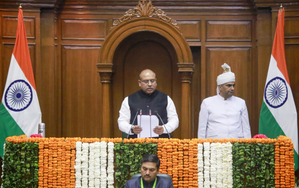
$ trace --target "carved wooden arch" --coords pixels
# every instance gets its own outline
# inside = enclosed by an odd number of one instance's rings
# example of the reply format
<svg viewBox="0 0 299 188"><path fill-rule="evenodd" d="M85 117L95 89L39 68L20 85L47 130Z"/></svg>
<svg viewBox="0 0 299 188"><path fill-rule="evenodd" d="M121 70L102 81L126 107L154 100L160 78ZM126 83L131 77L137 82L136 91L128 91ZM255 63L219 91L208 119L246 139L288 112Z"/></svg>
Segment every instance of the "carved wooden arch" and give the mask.
<svg viewBox="0 0 299 188"><path fill-rule="evenodd" d="M181 128L181 138L191 138L191 116L190 99L191 97L190 86L194 65L191 50L187 42L176 25L176 21L166 16L163 11L152 6L151 1L141 0L138 5L134 10L130 9L122 18L114 22L114 26L105 40L100 50L99 59L97 65L103 87L103 111L102 134L103 137L110 137L111 115L111 108L110 89L111 77L113 73L113 58L115 51L120 43L128 36L137 32L148 31L158 33L167 39L173 46L177 55L178 63L178 72L181 73L182 86L181 105L182 105L180 122Z"/></svg>

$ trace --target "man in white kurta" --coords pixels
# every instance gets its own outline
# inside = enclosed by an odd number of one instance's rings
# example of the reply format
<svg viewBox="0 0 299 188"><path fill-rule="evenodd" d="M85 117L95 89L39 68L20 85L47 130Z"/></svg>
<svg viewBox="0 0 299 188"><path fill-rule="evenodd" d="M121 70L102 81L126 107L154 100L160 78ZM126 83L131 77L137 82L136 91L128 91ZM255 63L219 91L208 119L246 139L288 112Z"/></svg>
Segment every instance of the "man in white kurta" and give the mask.
<svg viewBox="0 0 299 188"><path fill-rule="evenodd" d="M203 139L208 138L218 139L225 138L251 138L251 132L249 122L248 113L245 101L238 97L233 96L235 84L235 75L230 71L230 67L226 64L222 65L225 72L217 77L217 95L204 99L201 105L201 109L199 114L198 137Z"/></svg>

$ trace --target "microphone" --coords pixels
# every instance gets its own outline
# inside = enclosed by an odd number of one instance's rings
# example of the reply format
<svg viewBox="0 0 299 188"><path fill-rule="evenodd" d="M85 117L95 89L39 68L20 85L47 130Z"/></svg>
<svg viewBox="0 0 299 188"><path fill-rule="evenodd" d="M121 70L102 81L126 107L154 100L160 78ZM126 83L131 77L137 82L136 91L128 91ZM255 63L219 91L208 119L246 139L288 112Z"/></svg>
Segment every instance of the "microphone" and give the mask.
<svg viewBox="0 0 299 188"><path fill-rule="evenodd" d="M129 131L127 133L127 140L129 136L129 133L132 128L137 117L139 111L142 111L138 108L134 117L132 123L131 129L129 129Z"/></svg>
<svg viewBox="0 0 299 188"><path fill-rule="evenodd" d="M171 138L171 137L162 119L158 112L158 111L153 112L156 114L162 123L163 124L162 127L163 125L168 135L169 139Z"/></svg>
<svg viewBox="0 0 299 188"><path fill-rule="evenodd" d="M142 113L142 109L140 109L139 118L140 125L139 125L141 128L141 123L142 123L141 119ZM138 124L138 123L137 122L137 124ZM137 135L137 137L138 137L138 136Z"/></svg>
<svg viewBox="0 0 299 188"><path fill-rule="evenodd" d="M150 123L150 137L152 137L152 131L151 122L151 118L152 112L151 114L151 109L149 109Z"/></svg>

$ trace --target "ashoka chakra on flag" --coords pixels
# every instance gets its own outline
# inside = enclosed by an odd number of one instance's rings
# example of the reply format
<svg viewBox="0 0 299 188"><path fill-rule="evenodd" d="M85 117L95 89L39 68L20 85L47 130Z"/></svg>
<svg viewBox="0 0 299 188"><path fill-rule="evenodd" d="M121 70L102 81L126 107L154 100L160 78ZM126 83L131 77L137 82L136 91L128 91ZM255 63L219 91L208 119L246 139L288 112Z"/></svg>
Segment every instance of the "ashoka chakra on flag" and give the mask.
<svg viewBox="0 0 299 188"><path fill-rule="evenodd" d="M287 86L284 79L283 79L279 77L275 77L268 82L265 89L265 100L267 104L273 108L277 108L281 106L287 101L288 95L288 91Z"/></svg>
<svg viewBox="0 0 299 188"><path fill-rule="evenodd" d="M26 81L22 80L17 80L13 82L12 82L7 89L5 95L5 103L7 107L8 108L13 111L21 111L25 109L31 104L32 100L32 91L30 86Z"/></svg>

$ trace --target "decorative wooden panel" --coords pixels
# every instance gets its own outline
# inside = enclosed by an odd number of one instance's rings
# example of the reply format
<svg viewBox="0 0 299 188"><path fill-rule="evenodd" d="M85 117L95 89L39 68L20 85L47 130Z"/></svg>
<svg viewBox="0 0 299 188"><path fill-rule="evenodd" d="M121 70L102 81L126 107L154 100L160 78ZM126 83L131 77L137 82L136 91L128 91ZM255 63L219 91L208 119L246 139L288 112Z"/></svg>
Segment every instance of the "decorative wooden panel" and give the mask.
<svg viewBox="0 0 299 188"><path fill-rule="evenodd" d="M285 24L284 28L285 34L285 38L299 38L299 16L292 16L294 17L289 16L285 16Z"/></svg>
<svg viewBox="0 0 299 188"><path fill-rule="evenodd" d="M202 85L201 84L201 72L200 74L201 68L201 60L200 62L201 56L201 48L199 47L191 47L193 59L194 59L195 68L194 69L194 73L191 85L192 89L191 90L192 92L191 97L191 109L192 107L191 113L192 119L191 117L192 131L192 136L193 138L197 138L198 130L198 121L199 117L200 105L202 101L201 95L200 94Z"/></svg>
<svg viewBox="0 0 299 188"><path fill-rule="evenodd" d="M42 112L42 120L46 125L46 137L61 137L61 121L58 119L60 111L57 109L59 100L54 100L58 98L57 93L58 95L61 91L57 85L58 75L61 75L57 66L57 51L54 45L54 20L55 14L49 10L41 12L41 40L41 63L39 64L39 68L40 74L37 74L36 81L40 107Z"/></svg>
<svg viewBox="0 0 299 188"><path fill-rule="evenodd" d="M69 137L100 137L100 126L101 86L100 79L97 70L96 63L98 59L99 47L79 46L62 46L62 84L61 88L62 94L61 98L62 104L62 136Z"/></svg>
<svg viewBox="0 0 299 188"><path fill-rule="evenodd" d="M15 38L16 36L17 26L18 20L17 16L2 16L2 23L1 21L2 27L2 38ZM35 17L25 17L23 18L26 32L27 39L35 39Z"/></svg>
<svg viewBox="0 0 299 188"><path fill-rule="evenodd" d="M251 74L251 47L207 47L206 76L207 74L206 81L206 88L207 88L206 92L207 96L216 95L216 88L217 84L216 82L217 76L223 72L221 65L226 62L231 68L232 72L234 72L236 77L236 82L235 95L246 99L250 99L250 94L247 90L250 85Z"/></svg>
<svg viewBox="0 0 299 188"><path fill-rule="evenodd" d="M206 68L206 85L201 87L206 87L206 97L216 95L216 89L217 85L216 80L219 74L223 73L223 70L221 66L223 63L227 63L235 74L236 79L235 83L236 83L235 91L234 95L241 98L245 100L248 110L250 123L253 134L257 134L258 124L258 117L259 115L257 109L260 109L260 104L257 103L256 96L256 89L252 87L257 87L256 80L257 70L253 70L254 66L253 67L252 54L252 46L219 47L215 47L208 47L206 51L207 55Z"/></svg>
<svg viewBox="0 0 299 188"><path fill-rule="evenodd" d="M299 80L299 73L298 75L299 69L298 63L299 61L299 44L287 44L289 45L285 45L285 49L286 61L289 78L292 91L294 97L295 103L297 107L297 111L298 113L299 101L299 84L298 86Z"/></svg>
<svg viewBox="0 0 299 188"><path fill-rule="evenodd" d="M71 19L66 19L62 20L62 39L83 40L103 40L106 36L107 24L107 20L91 20L83 19L85 20Z"/></svg>
<svg viewBox="0 0 299 188"><path fill-rule="evenodd" d="M252 34L252 22L249 20L209 20L207 21L206 22L206 40L209 41L252 41L251 32Z"/></svg>
<svg viewBox="0 0 299 188"><path fill-rule="evenodd" d="M181 20L177 20L178 25L182 33L188 42L191 41L200 41L201 32L201 28L200 21Z"/></svg>

